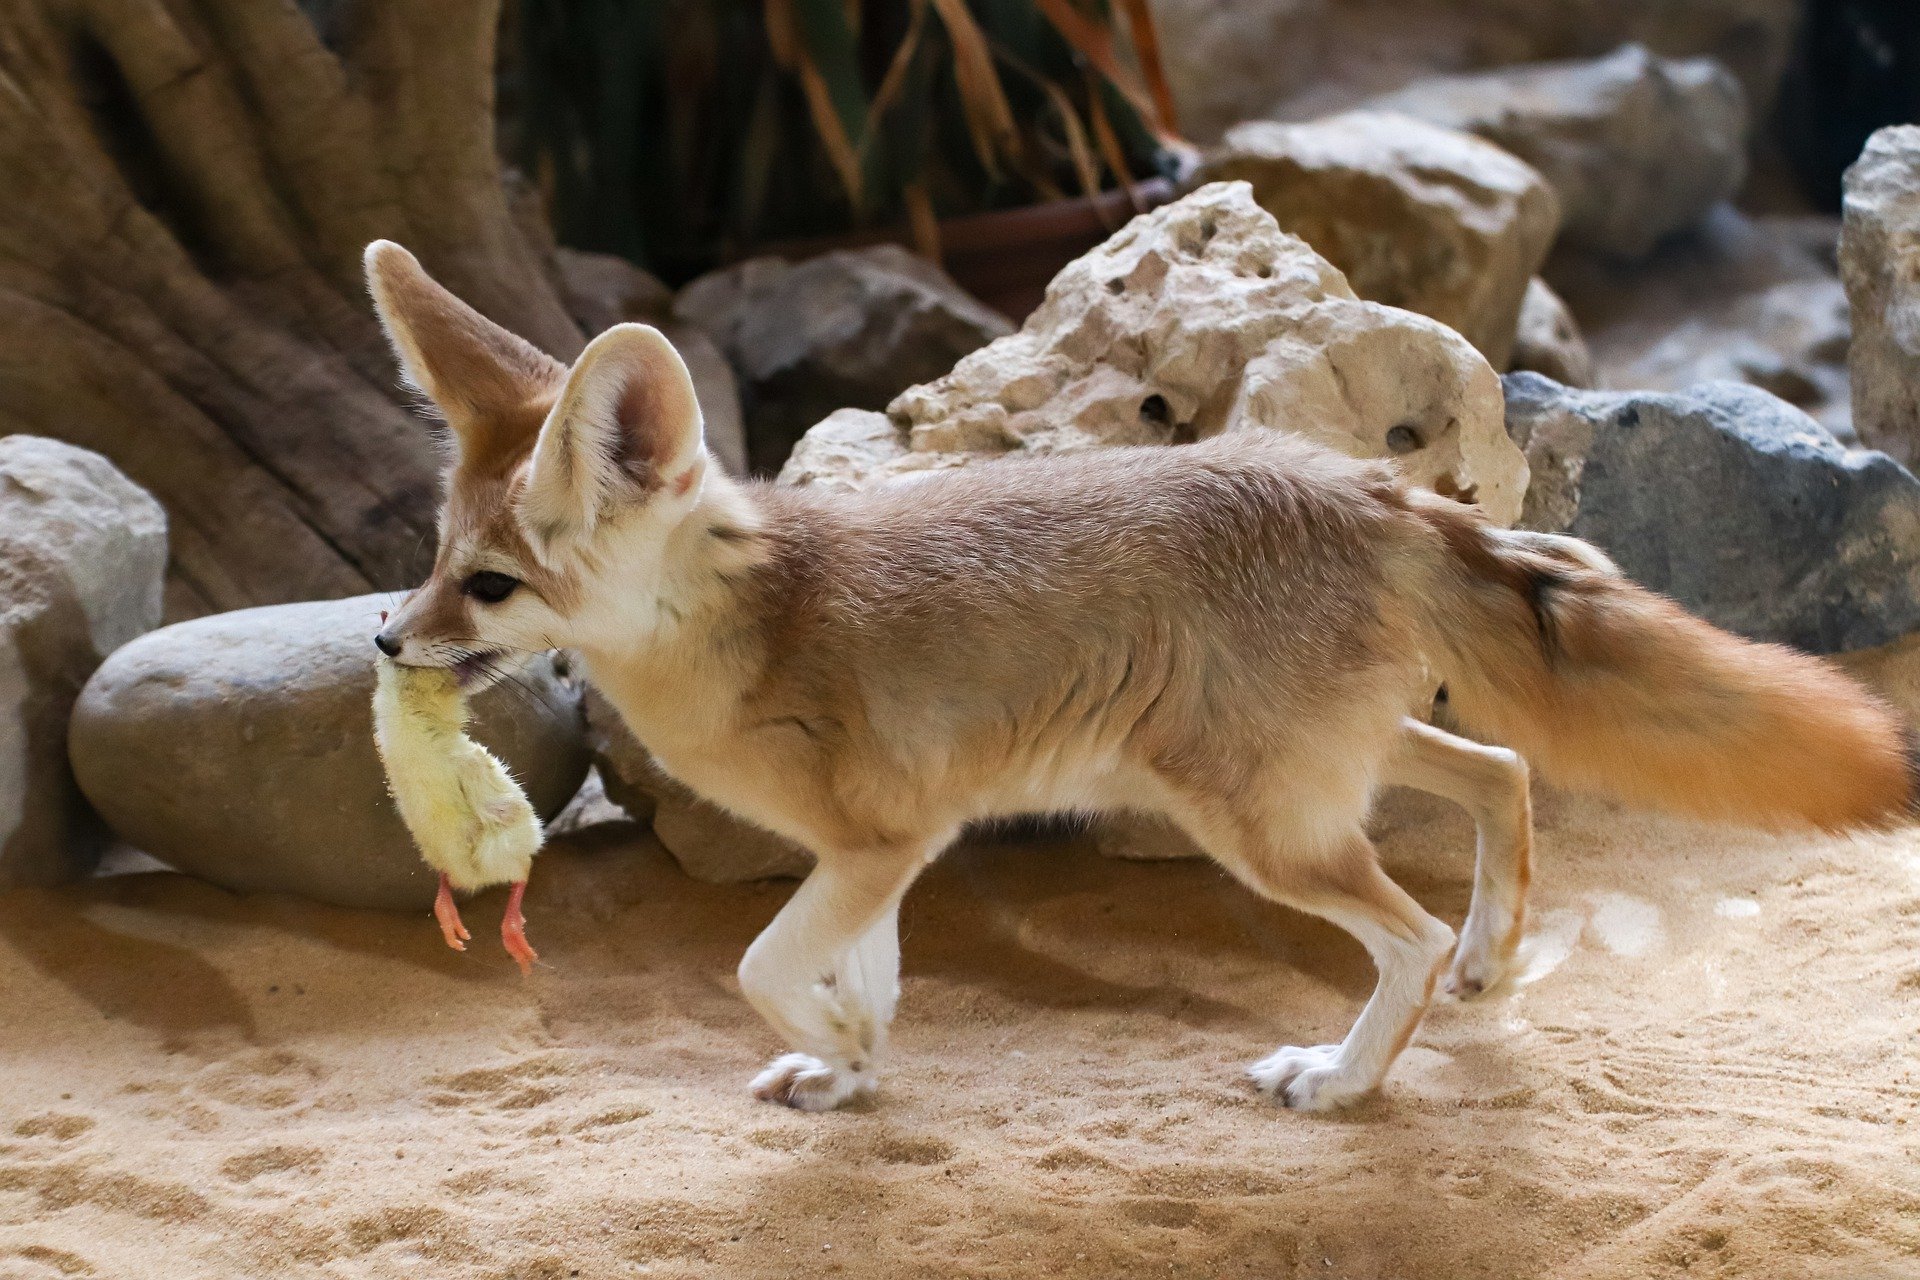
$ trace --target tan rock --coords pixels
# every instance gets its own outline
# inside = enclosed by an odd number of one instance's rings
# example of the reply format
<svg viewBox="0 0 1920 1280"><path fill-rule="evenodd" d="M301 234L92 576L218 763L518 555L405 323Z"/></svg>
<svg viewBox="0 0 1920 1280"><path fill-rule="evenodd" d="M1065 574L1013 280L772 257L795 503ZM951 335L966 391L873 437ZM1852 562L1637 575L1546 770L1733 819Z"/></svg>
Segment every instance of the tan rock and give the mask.
<svg viewBox="0 0 1920 1280"><path fill-rule="evenodd" d="M1587 388L1593 386L1595 373L1592 356L1572 314L1562 299L1542 280L1537 277L1530 282L1523 301L1510 366L1511 371L1535 371L1568 386Z"/></svg>
<svg viewBox="0 0 1920 1280"><path fill-rule="evenodd" d="M1580 319L1595 368L1595 385L1623 389L1678 391L1709 381L1736 381L1758 386L1802 409L1844 440L1853 438L1847 364L1849 328L1846 299L1833 262L1839 220L1823 216L1749 217L1723 203L1710 213L1701 227L1673 241L1644 263L1627 265L1590 254L1557 254L1553 263L1554 285Z"/></svg>
<svg viewBox="0 0 1920 1280"><path fill-rule="evenodd" d="M782 478L788 482L847 486L1019 452L1053 453L1118 444L1173 444L1236 430L1264 428L1298 430L1354 456L1392 457L1415 482L1477 501L1502 523L1516 519L1527 482L1524 460L1504 432L1498 380L1485 360L1457 333L1423 316L1357 299L1338 270L1276 224L1244 183L1218 183L1140 218L1062 271L1025 327L960 361L947 376L904 392L888 408L891 439L874 418L836 415L809 432Z"/></svg>
<svg viewBox="0 0 1920 1280"><path fill-rule="evenodd" d="M1136 861L1154 861L1206 857L1206 853L1181 829L1162 815L1137 813L1117 813L1100 816L1092 825L1091 834L1096 850L1104 856Z"/></svg>
<svg viewBox="0 0 1920 1280"><path fill-rule="evenodd" d="M1870 138L1859 159L1846 171L1840 263L1852 314L1851 376L1854 425L1862 440L1910 465L1920 462L1920 125L1884 127Z"/></svg>
<svg viewBox="0 0 1920 1280"><path fill-rule="evenodd" d="M1557 197L1537 171L1499 148L1469 135L1389 112L1353 112L1304 125L1254 121L1234 127L1201 164L1199 181L1242 180L1252 183L1254 198L1288 231L1299 236L1342 271L1358 296L1435 318L1464 334L1494 365L1504 367L1510 356L1523 296L1553 243L1560 217Z"/></svg>
<svg viewBox="0 0 1920 1280"><path fill-rule="evenodd" d="M1518 517L1528 481L1524 457L1506 434L1498 379L1484 358L1458 333L1424 316L1358 299L1337 270L1256 204L1246 183L1216 183L1141 217L1060 273L1026 326L961 360L947 376L903 392L883 414L845 409L819 423L799 442L781 475L781 483L850 489L1014 453L1057 453L1122 444L1169 445L1238 430L1295 429L1355 456L1391 457L1415 482L1476 500L1502 523ZM655 788L656 832L692 874L711 879L801 872L806 857L714 809L667 802ZM1093 837L1102 850L1121 857L1192 857L1191 842L1166 824L1120 815L1095 822Z"/></svg>

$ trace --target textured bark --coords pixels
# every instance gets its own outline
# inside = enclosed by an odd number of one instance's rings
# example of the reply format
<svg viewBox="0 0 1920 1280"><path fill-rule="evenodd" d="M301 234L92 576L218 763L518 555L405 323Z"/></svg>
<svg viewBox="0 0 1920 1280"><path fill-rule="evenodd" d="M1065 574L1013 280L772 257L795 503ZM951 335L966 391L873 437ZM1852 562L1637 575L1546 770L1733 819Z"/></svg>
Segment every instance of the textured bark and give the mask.
<svg viewBox="0 0 1920 1280"><path fill-rule="evenodd" d="M499 0L309 1L305 10L288 0L8 0L0 15L0 430L52 435L105 454L161 500L172 518L173 613L339 595L408 584L422 571L431 542L437 451L395 385L395 371L365 298L359 253L381 236L407 244L436 276L498 321L567 360L582 340L559 295L549 246L510 205L493 144L492 82Z"/></svg>

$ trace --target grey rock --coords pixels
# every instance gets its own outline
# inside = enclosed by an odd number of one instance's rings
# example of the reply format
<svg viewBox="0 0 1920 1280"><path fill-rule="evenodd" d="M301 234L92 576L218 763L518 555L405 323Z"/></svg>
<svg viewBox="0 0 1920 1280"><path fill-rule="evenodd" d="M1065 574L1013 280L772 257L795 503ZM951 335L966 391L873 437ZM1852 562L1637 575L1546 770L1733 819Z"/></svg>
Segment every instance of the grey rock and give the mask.
<svg viewBox="0 0 1920 1280"><path fill-rule="evenodd" d="M1886 454L1847 451L1813 419L1767 392L1742 383L1708 383L1678 393L1581 391L1565 388L1535 373L1505 377L1508 431L1527 454L1532 474L1521 527L1574 534L1602 547L1628 575L1715 624L1752 638L1782 642L1813 652L1841 652L1884 644L1920 626L1920 481Z"/></svg>
<svg viewBox="0 0 1920 1280"><path fill-rule="evenodd" d="M655 795L663 782L650 754L636 739L615 708L590 682L584 686L582 701L587 742L592 762L607 800L617 806L636 822L651 822L655 806Z"/></svg>
<svg viewBox="0 0 1920 1280"><path fill-rule="evenodd" d="M684 287L675 302L675 318L707 331L728 358L740 380L752 469L767 474L777 472L804 431L838 408L880 410L902 390L945 374L960 358L1013 329L1007 319L974 299L932 264L893 244L830 253L796 264L777 258L756 258L706 275Z"/></svg>
<svg viewBox="0 0 1920 1280"><path fill-rule="evenodd" d="M1550 62L1472 75L1429 78L1372 102L1370 108L1400 112L1487 139L1526 161L1543 175L1560 197L1565 243L1631 258L1643 256L1667 236L1698 221L1709 208L1738 191L1746 171L1747 110L1740 83L1711 58L1668 59L1632 43L1598 59Z"/></svg>
<svg viewBox="0 0 1920 1280"><path fill-rule="evenodd" d="M710 803L683 788L674 787L657 797L653 821L654 834L690 877L710 883L736 883L776 877L803 877L815 863L807 851Z"/></svg>
<svg viewBox="0 0 1920 1280"><path fill-rule="evenodd" d="M1853 342L1850 353L1854 424L1863 441L1910 464L1920 461L1920 125L1887 127L1876 132L1845 176L1840 263L1852 314Z"/></svg>
<svg viewBox="0 0 1920 1280"><path fill-rule="evenodd" d="M88 798L123 839L177 868L237 891L288 893L349 907L414 908L429 904L436 885L391 802L371 734L374 647L369 643L392 596L369 595L344 600L272 606L209 616L157 630L118 650L89 680L74 711L69 744L75 773ZM555 816L577 791L589 765L578 691L544 656L474 699L474 735L504 760L544 820Z"/></svg>
<svg viewBox="0 0 1920 1280"><path fill-rule="evenodd" d="M0 438L0 889L60 883L88 873L104 846L104 830L86 807L68 765L67 734L71 709L88 677L110 652L160 623L166 552L166 518L159 504L98 454L42 437L11 435Z"/></svg>
<svg viewBox="0 0 1920 1280"><path fill-rule="evenodd" d="M650 821L656 837L689 876L710 883L736 883L766 878L804 876L814 863L806 850L709 803L663 773L608 700L589 685L585 702L589 739L605 796L637 821Z"/></svg>
<svg viewBox="0 0 1920 1280"><path fill-rule="evenodd" d="M708 449L730 475L745 475L747 466L747 443L739 392L730 364L704 329L672 317L673 292L656 277L620 257L562 248L554 251L564 298L570 312L585 332L592 336L623 322L642 322L658 327L688 366L703 419L703 431Z"/></svg>
<svg viewBox="0 0 1920 1280"><path fill-rule="evenodd" d="M1597 386L1676 391L1707 381L1745 381L1769 391L1809 413L1843 440L1853 439L1847 363L1850 328L1846 301L1834 260L1840 221L1822 215L1750 217L1723 203L1710 212L1700 226L1667 242L1652 257L1633 265L1587 253L1557 253L1552 266L1555 287L1578 317L1595 362Z"/></svg>
<svg viewBox="0 0 1920 1280"><path fill-rule="evenodd" d="M1163 58L1186 136L1209 143L1235 122L1255 117L1309 119L1350 108L1372 97L1437 74L1603 54L1636 41L1667 57L1710 56L1733 71L1759 120L1770 112L1807 0L1373 0L1153 0Z"/></svg>

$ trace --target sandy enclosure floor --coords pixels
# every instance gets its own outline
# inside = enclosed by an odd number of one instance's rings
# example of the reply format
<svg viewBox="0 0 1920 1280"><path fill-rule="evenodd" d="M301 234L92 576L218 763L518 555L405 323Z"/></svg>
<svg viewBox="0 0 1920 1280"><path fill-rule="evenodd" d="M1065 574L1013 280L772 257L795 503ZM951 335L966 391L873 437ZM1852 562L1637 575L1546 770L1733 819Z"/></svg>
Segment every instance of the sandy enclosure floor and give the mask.
<svg viewBox="0 0 1920 1280"><path fill-rule="evenodd" d="M1240 1071L1279 1042L1327 1042L1344 1033L1372 982L1364 952L1331 927L1258 902L1208 863L1116 864L1071 840L965 845L916 886L904 910L906 992L883 1097L855 1111L813 1117L751 1102L743 1086L777 1045L736 993L734 963L791 886L715 888L688 881L637 827L609 823L560 839L541 859L527 906L546 966L523 982L494 941L500 894L467 909L480 941L467 957L446 951L430 921L235 896L165 873L0 897L0 1277L675 1277L842 1276L1695 1277L1891 1280L1920 1276L1920 832L1837 840L1775 839L1657 820L1542 794L1532 982L1510 998L1436 1007L1380 1098L1338 1119L1285 1112L1256 1096ZM1468 902L1471 827L1442 803L1395 793L1376 824L1389 869L1422 901L1457 924ZM1911 708L1917 662L1904 659L1878 672Z"/></svg>
<svg viewBox="0 0 1920 1280"><path fill-rule="evenodd" d="M1274 1109L1241 1081L1240 1068L1284 1038L1318 1042L1342 1034L1372 980L1361 948L1328 927L1259 903L1208 864L1114 864L1069 841L967 846L952 853L912 894L905 914L907 983L894 1065L876 1105L814 1117L751 1102L743 1084L776 1046L735 993L733 964L788 887L711 888L688 882L638 829L619 823L572 835L542 858L529 907L548 966L524 983L495 945L448 953L430 922L234 896L164 873L0 899L5 1089L0 1105L0 1276L841 1276L1828 1277L1867 1280L1920 1275L1920 836L1787 842L1659 822L1547 796L1542 803L1537 980L1509 999L1436 1008L1381 1099L1335 1120ZM1378 824L1391 868L1423 901L1457 922L1467 903L1470 827L1438 803L1395 796ZM468 911L488 945L500 901L492 894Z"/></svg>

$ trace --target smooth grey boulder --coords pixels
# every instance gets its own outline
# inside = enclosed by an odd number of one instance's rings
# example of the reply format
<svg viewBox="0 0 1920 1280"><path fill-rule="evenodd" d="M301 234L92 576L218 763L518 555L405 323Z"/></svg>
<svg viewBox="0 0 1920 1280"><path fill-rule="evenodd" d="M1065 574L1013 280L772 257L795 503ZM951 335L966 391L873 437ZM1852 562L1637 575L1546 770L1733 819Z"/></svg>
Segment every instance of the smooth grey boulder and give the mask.
<svg viewBox="0 0 1920 1280"><path fill-rule="evenodd" d="M1815 420L1760 388L1733 382L1706 383L1678 393L1577 391L1528 372L1505 377L1508 431L1527 454L1532 474L1520 526L1575 535L1601 546L1629 576L1717 625L1752 638L1782 642L1813 652L1838 652L1880 645L1920 627L1920 481L1884 453L1848 452Z"/></svg>
<svg viewBox="0 0 1920 1280"><path fill-rule="evenodd" d="M97 810L124 840L179 869L236 891L288 893L348 907L413 908L430 904L436 885L391 802L372 737L373 635L394 596L376 594L335 601L268 606L205 617L155 631L120 649L92 676L74 710L69 745L75 775ZM544 820L556 815L578 789L589 766L578 689L546 656L474 698L474 734L507 764Z"/></svg>
<svg viewBox="0 0 1920 1280"><path fill-rule="evenodd" d="M1910 464L1920 462L1920 124L1884 128L1872 135L1858 160L1846 171L1839 261L1851 310L1853 339L1849 355L1854 425L1863 441Z"/></svg>
<svg viewBox="0 0 1920 1280"><path fill-rule="evenodd" d="M727 356L740 380L751 468L767 475L778 471L802 433L838 408L879 410L906 388L941 377L962 357L1013 330L1009 321L965 292L936 266L894 245L835 251L796 264L777 257L754 258L689 282L675 300L675 318L706 330Z"/></svg>
<svg viewBox="0 0 1920 1280"><path fill-rule="evenodd" d="M11 435L0 438L0 889L59 883L87 874L103 849L105 832L86 807L68 765L67 732L71 709L88 677L110 652L160 623L167 550L165 513L157 502L98 454L42 437Z"/></svg>
<svg viewBox="0 0 1920 1280"><path fill-rule="evenodd" d="M1629 258L1644 256L1669 234L1695 223L1708 209L1737 192L1746 173L1747 106L1738 80L1712 58L1666 59L1631 43L1602 58L1532 64L1476 74L1427 79L1368 104L1373 109L1399 112L1487 139L1535 167L1560 196L1563 238L1567 243Z"/></svg>

